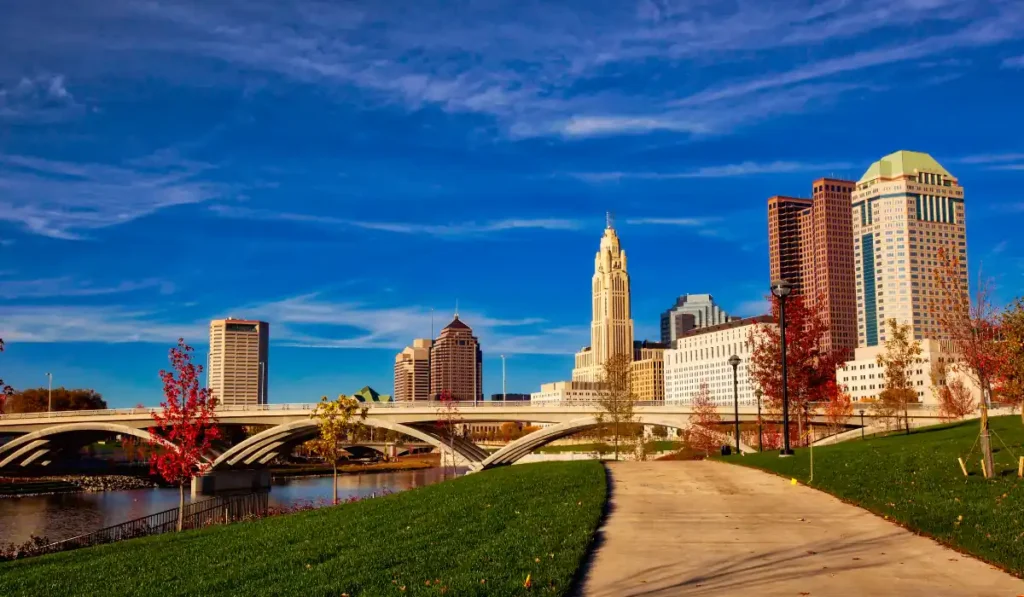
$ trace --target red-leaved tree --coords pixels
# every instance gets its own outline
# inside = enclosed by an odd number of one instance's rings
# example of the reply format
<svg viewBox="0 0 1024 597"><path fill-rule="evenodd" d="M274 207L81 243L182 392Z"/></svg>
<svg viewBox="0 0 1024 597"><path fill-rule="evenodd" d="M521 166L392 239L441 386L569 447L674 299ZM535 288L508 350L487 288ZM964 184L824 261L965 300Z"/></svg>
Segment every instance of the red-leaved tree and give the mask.
<svg viewBox="0 0 1024 597"><path fill-rule="evenodd" d="M802 296L791 296L786 303L787 381L791 440L798 439L800 423L809 403L826 403L838 398L840 393L836 383L836 369L844 360L844 350L838 349L824 350L824 342L829 330L827 323L820 313L808 306ZM780 315L778 299L772 296L772 315L776 322L772 325L756 325L748 337L752 347L750 370L753 385L762 389L767 413L774 418L781 417L782 406L781 337L778 323Z"/></svg>
<svg viewBox="0 0 1024 597"><path fill-rule="evenodd" d="M686 440L693 451L702 452L707 456L719 446L721 442L716 429L722 420L717 409L711 398L709 388L706 383L702 383L697 393L693 395L691 400L692 412L690 419L690 424L686 431Z"/></svg>
<svg viewBox="0 0 1024 597"><path fill-rule="evenodd" d="M219 437L215 409L215 398L209 389L200 387L199 379L203 366L192 364L193 349L180 338L177 345L170 350L171 371L160 370L160 376L164 385L164 400L159 411L152 413L156 425L150 429L150 433L165 441L155 440L151 454L151 468L170 484L179 484L179 505L178 530L182 530L185 483L207 471L211 463L207 458L213 441Z"/></svg>

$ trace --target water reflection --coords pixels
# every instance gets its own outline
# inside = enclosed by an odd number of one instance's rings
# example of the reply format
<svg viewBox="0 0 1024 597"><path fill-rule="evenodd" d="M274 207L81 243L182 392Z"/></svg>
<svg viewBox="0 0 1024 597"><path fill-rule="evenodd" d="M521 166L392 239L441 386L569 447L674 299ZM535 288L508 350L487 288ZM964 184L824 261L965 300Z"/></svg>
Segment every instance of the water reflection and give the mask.
<svg viewBox="0 0 1024 597"><path fill-rule="evenodd" d="M31 535L42 536L57 540L85 533L164 510L176 507L178 503L178 490L174 488L153 488L136 490L61 494L55 495L0 499L0 543L21 543L29 540ZM397 492L443 481L443 471L439 468L421 470L340 476L338 483L339 501L353 496L362 497L389 492ZM270 493L270 504L281 506L310 501L315 502L322 500L329 503L332 498L331 476L276 479Z"/></svg>

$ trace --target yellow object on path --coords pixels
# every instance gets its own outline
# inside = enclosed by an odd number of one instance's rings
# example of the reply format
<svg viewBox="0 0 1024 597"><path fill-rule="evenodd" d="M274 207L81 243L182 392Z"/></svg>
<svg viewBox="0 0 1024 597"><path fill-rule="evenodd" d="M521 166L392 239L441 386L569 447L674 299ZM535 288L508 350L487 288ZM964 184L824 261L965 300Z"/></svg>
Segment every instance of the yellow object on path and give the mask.
<svg viewBox="0 0 1024 597"><path fill-rule="evenodd" d="M794 486L798 484L798 483L797 479L793 478L791 478L791 482L789 483Z"/></svg>

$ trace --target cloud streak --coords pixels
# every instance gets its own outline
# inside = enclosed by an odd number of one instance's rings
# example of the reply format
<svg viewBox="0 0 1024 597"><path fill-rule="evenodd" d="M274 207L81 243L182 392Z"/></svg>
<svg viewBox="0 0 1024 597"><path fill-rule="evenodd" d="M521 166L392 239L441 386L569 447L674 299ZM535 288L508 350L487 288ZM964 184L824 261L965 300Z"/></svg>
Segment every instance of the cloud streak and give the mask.
<svg viewBox="0 0 1024 597"><path fill-rule="evenodd" d="M803 172L826 172L847 170L854 167L853 162L838 162L816 163L793 161L778 161L765 163L748 161L742 163L706 166L692 170L673 172L632 171L587 172L569 173L572 177L592 183L617 182L628 179L647 180L669 180L703 178L725 178L766 174L781 174Z"/></svg>

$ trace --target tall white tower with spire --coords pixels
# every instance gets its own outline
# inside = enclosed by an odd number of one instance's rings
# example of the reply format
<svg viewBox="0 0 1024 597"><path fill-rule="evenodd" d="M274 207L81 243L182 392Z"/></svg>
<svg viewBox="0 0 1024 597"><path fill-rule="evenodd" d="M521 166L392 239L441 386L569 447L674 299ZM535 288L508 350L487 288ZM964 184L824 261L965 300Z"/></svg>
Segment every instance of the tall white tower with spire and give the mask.
<svg viewBox="0 0 1024 597"><path fill-rule="evenodd" d="M592 307L591 344L576 354L572 381L601 381L603 374L603 365L610 356L623 354L633 358L634 332L631 316L630 287L625 251L621 249L620 242L613 225L612 217L609 212L606 216L606 225L595 260L595 269L592 281Z"/></svg>

